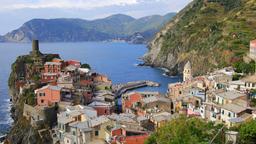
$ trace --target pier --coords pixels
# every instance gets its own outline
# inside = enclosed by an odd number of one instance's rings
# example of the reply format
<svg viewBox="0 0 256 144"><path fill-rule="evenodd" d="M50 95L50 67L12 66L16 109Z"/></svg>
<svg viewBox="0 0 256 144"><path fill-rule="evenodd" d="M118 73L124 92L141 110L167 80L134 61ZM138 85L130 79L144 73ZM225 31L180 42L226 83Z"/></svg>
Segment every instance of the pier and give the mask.
<svg viewBox="0 0 256 144"><path fill-rule="evenodd" d="M112 87L113 91L115 94L116 98L119 98L121 95L129 90L132 90L138 88L150 86L148 87L159 87L160 85L159 83L151 81L135 81L133 82L129 82L125 84L121 84L113 85Z"/></svg>

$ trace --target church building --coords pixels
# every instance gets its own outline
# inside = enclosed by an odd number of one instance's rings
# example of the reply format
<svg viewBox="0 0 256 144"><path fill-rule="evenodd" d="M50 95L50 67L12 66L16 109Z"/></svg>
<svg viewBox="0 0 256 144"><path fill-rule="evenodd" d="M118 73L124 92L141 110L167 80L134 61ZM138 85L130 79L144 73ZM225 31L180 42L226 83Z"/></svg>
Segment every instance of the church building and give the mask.
<svg viewBox="0 0 256 144"><path fill-rule="evenodd" d="M189 61L185 64L183 72L183 81L187 81L192 79L192 67L190 61Z"/></svg>

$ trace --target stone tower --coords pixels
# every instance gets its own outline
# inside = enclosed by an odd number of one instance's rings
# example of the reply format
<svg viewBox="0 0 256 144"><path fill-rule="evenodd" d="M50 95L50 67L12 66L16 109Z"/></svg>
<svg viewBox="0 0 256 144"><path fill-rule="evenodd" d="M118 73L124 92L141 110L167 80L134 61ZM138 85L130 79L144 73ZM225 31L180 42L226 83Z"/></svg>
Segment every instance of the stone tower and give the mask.
<svg viewBox="0 0 256 144"><path fill-rule="evenodd" d="M36 56L41 56L42 54L39 49L39 41L37 40L33 40L32 43L32 51L30 53L31 55Z"/></svg>
<svg viewBox="0 0 256 144"><path fill-rule="evenodd" d="M183 81L191 80L192 78L192 67L190 61L189 61L185 64L183 72Z"/></svg>

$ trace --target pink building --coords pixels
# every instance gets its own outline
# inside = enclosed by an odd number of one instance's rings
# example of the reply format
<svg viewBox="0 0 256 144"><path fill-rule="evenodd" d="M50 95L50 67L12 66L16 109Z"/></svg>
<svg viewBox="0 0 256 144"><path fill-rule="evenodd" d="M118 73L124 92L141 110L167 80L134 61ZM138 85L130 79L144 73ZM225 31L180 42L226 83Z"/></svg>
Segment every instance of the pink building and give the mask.
<svg viewBox="0 0 256 144"><path fill-rule="evenodd" d="M54 104L60 102L61 98L61 87L49 85L45 86L39 89L35 90L35 92L37 99L37 105L42 106L49 106Z"/></svg>

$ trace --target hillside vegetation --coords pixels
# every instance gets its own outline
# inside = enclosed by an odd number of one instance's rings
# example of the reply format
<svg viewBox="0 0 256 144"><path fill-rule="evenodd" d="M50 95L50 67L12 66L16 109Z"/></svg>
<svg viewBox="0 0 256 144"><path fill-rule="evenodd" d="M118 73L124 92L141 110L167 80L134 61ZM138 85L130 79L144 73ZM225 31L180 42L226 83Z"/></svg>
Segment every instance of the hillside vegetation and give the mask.
<svg viewBox="0 0 256 144"><path fill-rule="evenodd" d="M182 71L184 64L189 60L191 61L193 68L194 75L202 74L213 69L231 65L233 62L242 61L243 57L249 52L249 41L256 38L256 0L194 0L185 8L170 22L159 32L149 46L151 50L144 57L146 64L168 68L175 74Z"/></svg>

